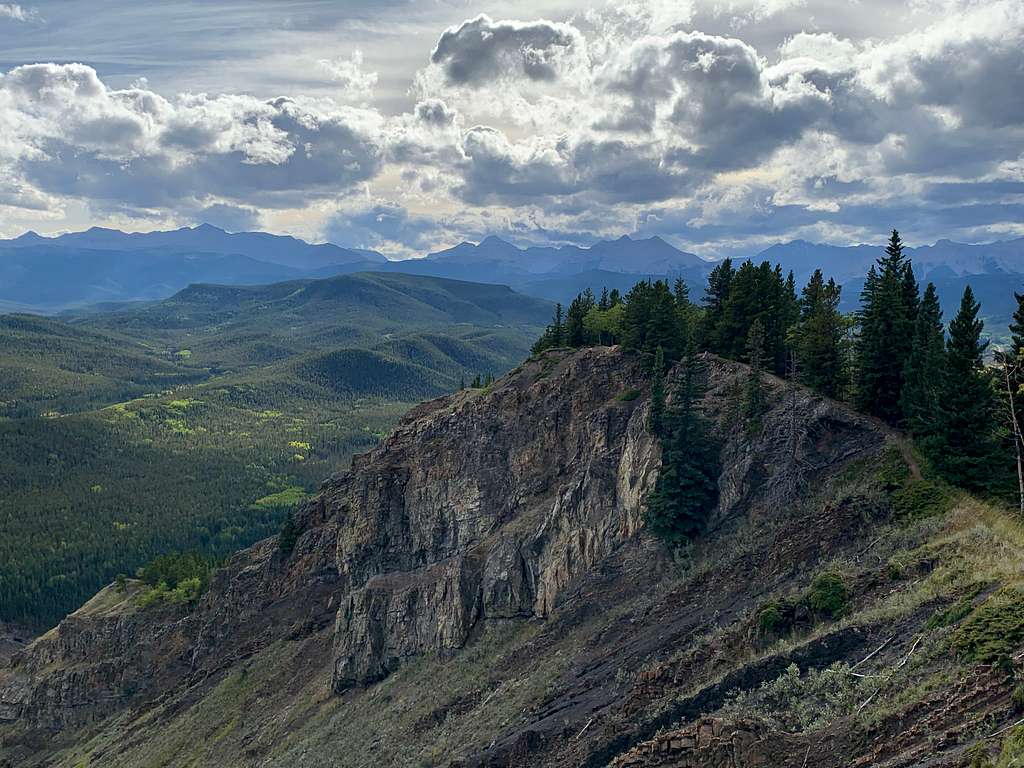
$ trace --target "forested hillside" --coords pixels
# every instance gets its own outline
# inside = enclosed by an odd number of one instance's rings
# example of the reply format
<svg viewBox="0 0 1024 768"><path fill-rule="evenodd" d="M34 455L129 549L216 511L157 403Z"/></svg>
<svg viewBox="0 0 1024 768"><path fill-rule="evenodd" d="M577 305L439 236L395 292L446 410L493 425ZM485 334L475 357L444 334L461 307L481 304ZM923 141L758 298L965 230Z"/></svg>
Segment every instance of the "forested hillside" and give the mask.
<svg viewBox="0 0 1024 768"><path fill-rule="evenodd" d="M277 531L286 512L359 451L373 445L411 404L456 389L475 378L498 374L522 360L551 306L500 287L407 275L363 275L253 287L193 286L164 302L48 319L25 314L0 317L0 619L48 627L119 573L130 573L159 554L194 549L215 560Z"/></svg>

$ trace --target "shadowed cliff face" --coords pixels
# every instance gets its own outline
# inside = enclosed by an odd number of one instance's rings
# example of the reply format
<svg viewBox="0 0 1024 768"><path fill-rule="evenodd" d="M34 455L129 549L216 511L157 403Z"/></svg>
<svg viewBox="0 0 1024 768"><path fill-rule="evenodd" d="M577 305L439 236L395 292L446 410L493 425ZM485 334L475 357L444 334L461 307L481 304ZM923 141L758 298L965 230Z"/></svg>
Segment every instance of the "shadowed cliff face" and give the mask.
<svg viewBox="0 0 1024 768"><path fill-rule="evenodd" d="M907 638L932 609L915 607L892 627L876 618L806 626L783 647L768 646L757 634L757 610L771 598L801 590L830 563L849 561L863 606L893 588L857 565L890 513L879 492L849 491L850 468L873 467L898 440L872 421L801 389L766 376L769 410L753 435L737 414L745 367L705 357L708 388L702 406L722 447L721 497L704 535L690 550L672 555L643 531L643 499L656 480L661 451L647 431L647 361L616 347L552 352L529 361L489 389L465 391L418 406L378 448L356 459L296 515L302 532L287 559L270 539L234 556L193 611L137 608L132 584L124 595L110 587L15 657L0 675L0 765L75 765L87 756L97 765L328 765L603 766L618 758L621 765L790 765L773 757L807 745L759 720L700 720L795 666L805 671L864 656L883 634ZM799 757L793 766L849 766L865 740L835 738L834 759ZM901 638L876 658L908 649ZM901 533L885 539L906 547L913 536Z"/></svg>

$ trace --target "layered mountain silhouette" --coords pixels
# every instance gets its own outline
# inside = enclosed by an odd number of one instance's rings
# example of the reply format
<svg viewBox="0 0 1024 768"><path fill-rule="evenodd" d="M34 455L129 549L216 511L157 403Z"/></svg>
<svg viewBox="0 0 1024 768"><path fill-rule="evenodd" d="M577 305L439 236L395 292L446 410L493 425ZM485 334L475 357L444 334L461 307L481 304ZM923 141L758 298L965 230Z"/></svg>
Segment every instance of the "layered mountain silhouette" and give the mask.
<svg viewBox="0 0 1024 768"><path fill-rule="evenodd" d="M0 241L0 311L16 309L49 312L101 302L163 299L193 283L253 285L366 271L393 272L508 285L518 291L546 299L567 302L584 288L627 290L640 279L684 277L696 298L714 264L656 237L640 239L626 236L585 247L575 245L521 248L493 235L477 243L465 242L420 258L392 262L376 251L308 243L293 237L256 232L230 233L206 224L167 232L129 233L100 228L48 238L30 232L14 240ZM982 302L986 315L1000 321L1012 311L1012 289L1024 291L1024 242L1023 238L986 244L964 244L946 240L909 250L920 280L935 282L948 312L952 310L965 284L970 283ZM881 245L836 246L799 240L774 245L750 256L756 263L765 260L792 271L801 285L818 266L844 286L844 310L855 307L867 271L881 253Z"/></svg>
<svg viewBox="0 0 1024 768"><path fill-rule="evenodd" d="M0 310L29 310L50 312L93 303L164 299L192 283L262 284L309 277L322 277L374 268L387 260L377 252L345 249L331 244L313 245L292 237L253 232L233 234L209 225L164 232L130 233L100 228L48 238L31 232L13 240L0 241Z"/></svg>

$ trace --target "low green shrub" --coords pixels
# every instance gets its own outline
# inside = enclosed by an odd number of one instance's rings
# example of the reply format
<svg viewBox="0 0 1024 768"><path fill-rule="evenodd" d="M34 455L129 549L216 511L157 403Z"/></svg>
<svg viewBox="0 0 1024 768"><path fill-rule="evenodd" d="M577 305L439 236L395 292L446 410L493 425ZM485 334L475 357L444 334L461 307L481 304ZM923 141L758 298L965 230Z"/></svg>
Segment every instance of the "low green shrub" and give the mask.
<svg viewBox="0 0 1024 768"><path fill-rule="evenodd" d="M780 636L788 633L792 628L794 607L787 599L771 600L761 607L757 614L757 625L759 634L763 636Z"/></svg>
<svg viewBox="0 0 1024 768"><path fill-rule="evenodd" d="M985 742L981 742L966 749L964 753L964 768L993 768L988 746Z"/></svg>
<svg viewBox="0 0 1024 768"><path fill-rule="evenodd" d="M619 401L629 402L637 399L641 394L640 390L634 388L625 391L618 396Z"/></svg>
<svg viewBox="0 0 1024 768"><path fill-rule="evenodd" d="M948 489L937 483L922 479L916 479L908 481L891 495L894 515L899 519L909 521L918 520L943 514L951 507L953 500L952 495Z"/></svg>
<svg viewBox="0 0 1024 768"><path fill-rule="evenodd" d="M815 577L805 598L808 605L816 614L834 619L845 615L849 607L850 594L842 574L835 572L824 572Z"/></svg>
<svg viewBox="0 0 1024 768"><path fill-rule="evenodd" d="M204 587L208 583L211 572L211 563L200 554L193 552L175 553L159 556L138 571L138 577L152 588L163 582L173 589L182 581L197 578Z"/></svg>
<svg viewBox="0 0 1024 768"><path fill-rule="evenodd" d="M173 589L163 582L147 590L139 596L138 603L140 607L145 608L158 604L185 605L191 605L197 602L203 591L201 580L197 577L181 580Z"/></svg>
<svg viewBox="0 0 1024 768"><path fill-rule="evenodd" d="M1024 593L1015 588L1005 588L994 594L972 612L955 631L951 642L954 652L971 661L990 663L1005 658L1024 641Z"/></svg>

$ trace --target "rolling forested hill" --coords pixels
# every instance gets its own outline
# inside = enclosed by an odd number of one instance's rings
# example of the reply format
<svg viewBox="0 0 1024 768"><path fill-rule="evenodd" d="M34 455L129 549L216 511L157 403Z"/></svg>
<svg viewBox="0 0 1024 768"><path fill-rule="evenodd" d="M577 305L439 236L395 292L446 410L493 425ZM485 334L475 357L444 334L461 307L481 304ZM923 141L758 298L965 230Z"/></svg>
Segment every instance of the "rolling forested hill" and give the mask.
<svg viewBox="0 0 1024 768"><path fill-rule="evenodd" d="M357 452L373 445L411 404L458 388L478 374L501 373L521 360L552 310L546 302L522 296L504 287L404 275L357 274L328 279L250 287L195 285L164 301L68 314L59 319L25 315L0 315L0 620L49 626L119 573L128 573L162 552L195 549L218 558L278 530L284 513Z"/></svg>

